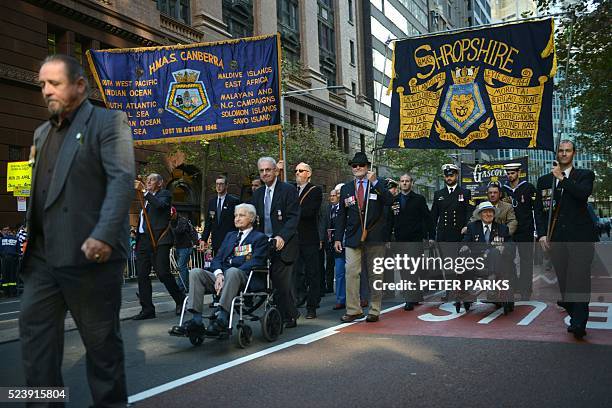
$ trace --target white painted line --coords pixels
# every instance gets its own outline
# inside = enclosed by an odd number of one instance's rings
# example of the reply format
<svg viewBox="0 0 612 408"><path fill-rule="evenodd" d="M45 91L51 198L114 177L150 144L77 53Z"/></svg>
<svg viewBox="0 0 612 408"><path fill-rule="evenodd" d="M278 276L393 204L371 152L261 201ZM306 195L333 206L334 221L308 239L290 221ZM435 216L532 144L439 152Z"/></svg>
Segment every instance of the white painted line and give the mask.
<svg viewBox="0 0 612 408"><path fill-rule="evenodd" d="M12 314L17 314L20 312L18 311L14 311L10 312L0 313L0 316Z"/></svg>
<svg viewBox="0 0 612 408"><path fill-rule="evenodd" d="M344 323L328 328L301 337L260 351L228 362L161 385L141 392L128 397L128 403L134 403L158 395L162 393L187 384L201 379L211 375L273 353L299 344L302 345L311 343L337 333L339 329L344 328L364 320L363 318L350 323ZM400 304L381 311L382 314L401 308L404 304Z"/></svg>

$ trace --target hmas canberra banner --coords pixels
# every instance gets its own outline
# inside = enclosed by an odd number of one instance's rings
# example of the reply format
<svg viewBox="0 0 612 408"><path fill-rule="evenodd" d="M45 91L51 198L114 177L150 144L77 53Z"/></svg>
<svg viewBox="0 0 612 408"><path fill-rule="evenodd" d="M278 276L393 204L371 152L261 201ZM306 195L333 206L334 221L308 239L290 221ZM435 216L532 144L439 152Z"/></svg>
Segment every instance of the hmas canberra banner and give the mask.
<svg viewBox="0 0 612 408"><path fill-rule="evenodd" d="M483 149L520 148L553 150L552 105L553 78L556 71L553 19L541 19L482 28L396 41L393 56L393 77L388 91L392 92L390 120L384 143L385 148Z"/></svg>
<svg viewBox="0 0 612 408"><path fill-rule="evenodd" d="M143 48L100 50L89 50L87 54L92 72L108 108L127 112L135 143L142 144L207 140L223 137L250 134L280 129L280 35L247 38L211 43Z"/></svg>

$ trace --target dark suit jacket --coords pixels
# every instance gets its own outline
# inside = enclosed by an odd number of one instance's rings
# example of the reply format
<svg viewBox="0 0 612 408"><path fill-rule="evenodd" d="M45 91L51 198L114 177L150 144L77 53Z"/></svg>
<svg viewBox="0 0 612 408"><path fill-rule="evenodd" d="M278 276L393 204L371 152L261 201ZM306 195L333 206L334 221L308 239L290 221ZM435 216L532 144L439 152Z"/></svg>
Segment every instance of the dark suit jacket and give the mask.
<svg viewBox="0 0 612 408"><path fill-rule="evenodd" d="M355 183L355 180L351 180L342 186L340 193L340 205L337 219L335 235L335 241L342 241L344 235L344 242L346 247L356 248L360 245L362 232L361 218L365 218L365 203L361 211L358 206ZM390 205L392 201L392 196L386 188L382 179L378 179L376 186L371 187L368 195L366 185L365 192L365 202L369 202L367 218L364 222L368 233L366 238L366 242L384 242L388 239L386 232L385 206Z"/></svg>
<svg viewBox="0 0 612 408"><path fill-rule="evenodd" d="M336 226L336 221L339 211L340 206L338 203L338 208L334 210L332 204L326 204L321 212L319 228L319 234L320 240L327 244L333 245ZM328 230L333 230L331 233L331 241L328 235Z"/></svg>
<svg viewBox="0 0 612 408"><path fill-rule="evenodd" d="M553 211L553 220L555 212L557 213L556 219L550 240L566 242L596 242L597 238L594 225L587 208L588 197L593 193L594 174L591 170L573 168L568 178L563 179L553 190L553 197L555 204ZM536 199L534 203L538 238L547 235L548 221L548 201L550 194L550 190L553 185L553 175L550 173L539 178L537 184Z"/></svg>
<svg viewBox="0 0 612 408"><path fill-rule="evenodd" d="M173 245L174 241L173 232L169 226L171 218L172 195L167 189L162 189L154 195L150 193L145 194L146 209L153 234L158 245ZM149 234L143 215L143 222L145 223L143 227L145 234ZM140 239L141 233L136 236Z"/></svg>
<svg viewBox="0 0 612 408"><path fill-rule="evenodd" d="M128 213L134 194L135 165L131 132L124 112L95 107L88 101L84 101L68 130L60 150L44 208L43 227L45 252L48 256L46 262L54 267L77 266L90 263L79 248L89 236L102 241L112 246L111 261L125 259L128 253L129 223ZM49 132L51 122L46 122L34 132L34 143L37 152L41 152ZM36 186L37 167L34 163L32 185L32 192ZM29 226L31 220L31 202L26 217ZM77 134L82 135L77 141Z"/></svg>
<svg viewBox="0 0 612 408"><path fill-rule="evenodd" d="M268 238L262 233L253 229L246 237L241 244L241 246L248 245L252 245L252 252L248 255L243 255L235 257L231 256L233 252L235 243L239 232L235 231L228 232L225 238L220 246L219 250L211 262L210 269L213 272L218 269L225 271L231 267L235 267L247 272L256 267L262 267L266 265L266 261L268 254Z"/></svg>
<svg viewBox="0 0 612 408"><path fill-rule="evenodd" d="M431 214L433 222L436 227L436 240L440 242L458 242L462 240L461 229L467 225L472 214L473 208L471 201L471 192L457 185L452 194L453 195L449 195L447 186L434 193L434 199L431 210Z"/></svg>
<svg viewBox="0 0 612 408"><path fill-rule="evenodd" d="M218 197L216 196L212 198L208 201L207 216L205 224L205 228L202 235L202 240L207 241L210 235L212 235L212 243L213 249L216 253L228 232L237 230L234 223L234 212L236 205L240 204L240 200L233 195L227 194L223 203L221 214L217 214L217 203ZM219 218L221 221L219 224Z"/></svg>
<svg viewBox="0 0 612 408"><path fill-rule="evenodd" d="M423 196L412 191L407 194L404 207L401 206L401 193L394 197L393 202L390 208L390 215L392 218L392 227L395 240L399 242L419 242L426 238L434 239L433 225L429 209Z"/></svg>
<svg viewBox="0 0 612 408"><path fill-rule="evenodd" d="M506 225L497 223L496 221L493 221L491 225L491 230L488 242L485 239L483 223L480 219L472 222L467 225L467 230L463 237L462 242L470 242L489 243L492 242L495 237L500 237L504 239L504 242L511 242L511 236L509 232L509 229Z"/></svg>
<svg viewBox="0 0 612 408"><path fill-rule="evenodd" d="M322 200L322 188L311 183L307 183L299 197L300 207L300 218L298 226L298 235L300 245L319 245L319 233L318 229L319 217Z"/></svg>
<svg viewBox="0 0 612 408"><path fill-rule="evenodd" d="M286 263L291 263L297 258L298 246L297 228L299 221L300 209L296 187L277 179L276 184L271 204L271 220L273 232L273 236L281 236L286 244L280 254L282 260ZM263 187L256 190L253 196L252 203L256 208L257 212L257 224L255 227L259 232L264 232L264 197L267 189Z"/></svg>

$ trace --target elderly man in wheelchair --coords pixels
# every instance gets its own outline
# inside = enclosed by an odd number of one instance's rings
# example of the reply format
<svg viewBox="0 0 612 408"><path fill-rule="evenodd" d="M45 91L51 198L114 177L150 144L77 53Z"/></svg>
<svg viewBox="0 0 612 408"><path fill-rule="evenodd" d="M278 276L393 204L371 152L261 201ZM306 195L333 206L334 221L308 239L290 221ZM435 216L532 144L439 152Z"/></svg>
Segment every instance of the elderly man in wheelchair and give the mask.
<svg viewBox="0 0 612 408"><path fill-rule="evenodd" d="M200 343L204 337L219 337L231 330L232 312L235 306L240 306L240 320L242 324L242 307L244 303L243 294L253 286L266 287L265 282L260 282L268 276L254 276L253 270L267 272L267 259L270 246L268 237L264 234L253 229L253 224L256 217L256 208L250 204L240 204L235 207L235 225L238 229L227 234L211 264L209 270L198 268L191 269L189 273L189 294L184 307L192 315L192 319L186 321L181 325L175 326L168 332L172 335L189 337L193 344ZM202 313L205 294L217 294L219 307L215 315L208 317L211 321L207 328L204 324Z"/></svg>
<svg viewBox="0 0 612 408"><path fill-rule="evenodd" d="M514 249L508 227L504 224L495 221L496 207L490 202L486 201L479 204L476 211L480 219L469 223L465 234L462 240L464 244L460 249L459 254L464 256L468 254L472 257L483 257L485 268L479 271L473 270L469 275L472 279L477 278L500 280L507 280L510 286L508 290L487 290L487 297L488 303L494 303L498 308L503 306L505 315L514 309L514 302L512 284L514 280L512 269ZM469 295L455 301L455 306L458 313L460 308L460 300L463 300L465 311L469 310L471 304Z"/></svg>

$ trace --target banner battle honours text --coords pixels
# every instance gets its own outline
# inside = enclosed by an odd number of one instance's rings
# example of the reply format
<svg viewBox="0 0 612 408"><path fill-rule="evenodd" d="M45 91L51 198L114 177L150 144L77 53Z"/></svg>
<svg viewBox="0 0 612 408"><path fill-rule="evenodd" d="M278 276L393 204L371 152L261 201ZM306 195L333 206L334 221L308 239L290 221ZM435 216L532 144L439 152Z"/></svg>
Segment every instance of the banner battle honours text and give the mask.
<svg viewBox="0 0 612 408"><path fill-rule="evenodd" d="M249 134L280 129L280 60L278 35L273 35L205 44L110 50L88 51L90 65L108 108L122 110L127 113L135 144L191 141Z"/></svg>
<svg viewBox="0 0 612 408"><path fill-rule="evenodd" d="M388 148L494 149L499 148L525 148L553 150L552 107L553 78L556 70L553 19L546 19L473 30L467 30L452 34L442 34L414 39L396 41L393 57L393 78L389 89L392 93L390 120L384 144Z"/></svg>

